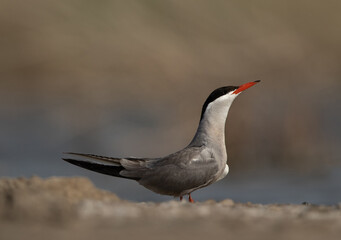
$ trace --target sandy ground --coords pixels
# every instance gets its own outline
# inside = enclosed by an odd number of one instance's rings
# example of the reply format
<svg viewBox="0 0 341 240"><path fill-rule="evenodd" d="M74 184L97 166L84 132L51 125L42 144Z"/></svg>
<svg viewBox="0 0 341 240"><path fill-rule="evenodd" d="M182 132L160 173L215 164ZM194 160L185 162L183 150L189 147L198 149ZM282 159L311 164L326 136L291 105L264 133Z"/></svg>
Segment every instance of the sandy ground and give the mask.
<svg viewBox="0 0 341 240"><path fill-rule="evenodd" d="M209 201L191 204L187 202L172 201L160 203L143 202L139 203L125 201L118 198L115 194L95 188L87 178L69 178L53 177L45 180L37 177L30 178L0 179L0 239L106 239L172 239L176 238L195 239L219 238L230 239L326 239L340 239L341 233L341 205L329 206L303 205L281 205L273 204L265 205L236 203L229 199L219 202Z"/></svg>

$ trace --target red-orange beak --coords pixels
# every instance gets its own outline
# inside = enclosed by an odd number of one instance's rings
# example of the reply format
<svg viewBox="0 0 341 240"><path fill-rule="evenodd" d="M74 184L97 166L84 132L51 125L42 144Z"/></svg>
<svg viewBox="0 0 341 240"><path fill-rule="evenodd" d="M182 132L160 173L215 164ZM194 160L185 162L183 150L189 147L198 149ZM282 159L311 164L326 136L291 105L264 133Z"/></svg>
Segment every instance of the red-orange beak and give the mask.
<svg viewBox="0 0 341 240"><path fill-rule="evenodd" d="M259 82L261 81L259 80L255 80L257 81L247 83L240 86L239 87L239 88L235 90L232 94L237 94L245 90L258 83Z"/></svg>

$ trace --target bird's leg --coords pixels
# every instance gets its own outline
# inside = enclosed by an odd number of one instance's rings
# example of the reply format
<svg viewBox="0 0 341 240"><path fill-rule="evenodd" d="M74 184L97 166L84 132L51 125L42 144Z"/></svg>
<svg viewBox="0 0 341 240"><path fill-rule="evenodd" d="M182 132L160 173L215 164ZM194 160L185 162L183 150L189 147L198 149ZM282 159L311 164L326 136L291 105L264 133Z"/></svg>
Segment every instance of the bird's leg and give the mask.
<svg viewBox="0 0 341 240"><path fill-rule="evenodd" d="M194 203L194 201L189 193L189 199L188 197L189 202Z"/></svg>
<svg viewBox="0 0 341 240"><path fill-rule="evenodd" d="M182 202L183 196L178 197L180 198L180 202L181 200Z"/></svg>

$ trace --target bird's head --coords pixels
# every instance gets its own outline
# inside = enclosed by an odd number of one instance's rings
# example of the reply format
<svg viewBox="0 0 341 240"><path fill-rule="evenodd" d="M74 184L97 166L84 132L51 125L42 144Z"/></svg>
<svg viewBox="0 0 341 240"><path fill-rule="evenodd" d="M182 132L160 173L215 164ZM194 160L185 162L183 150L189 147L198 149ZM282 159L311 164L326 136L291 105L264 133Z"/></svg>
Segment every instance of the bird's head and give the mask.
<svg viewBox="0 0 341 240"><path fill-rule="evenodd" d="M222 111L222 109L227 109L227 112L232 103L235 98L243 91L260 82L260 80L256 80L258 81L249 82L239 86L229 86L221 87L213 91L206 100L203 106L201 116L201 120L206 115L219 114L218 112Z"/></svg>

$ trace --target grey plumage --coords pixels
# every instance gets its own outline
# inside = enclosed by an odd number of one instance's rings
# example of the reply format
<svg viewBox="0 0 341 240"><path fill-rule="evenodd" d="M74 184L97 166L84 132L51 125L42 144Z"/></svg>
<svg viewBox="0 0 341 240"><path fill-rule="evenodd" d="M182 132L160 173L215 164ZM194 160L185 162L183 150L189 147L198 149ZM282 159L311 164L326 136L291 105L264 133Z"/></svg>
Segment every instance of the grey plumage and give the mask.
<svg viewBox="0 0 341 240"><path fill-rule="evenodd" d="M63 159L75 165L94 171L109 175L136 180L145 187L157 193L166 195L177 196L183 196L200 187L204 187L215 180L214 176L218 173L219 167L212 153L204 146L201 147L189 147L175 153L169 155L163 158L112 158L90 154L74 153L66 153L73 156L73 157Z"/></svg>
<svg viewBox="0 0 341 240"><path fill-rule="evenodd" d="M189 194L189 201L193 201L190 196L193 191L211 184L225 177L229 170L227 163L227 156L225 142L225 123L228 112L231 105L236 96L242 91L255 84L257 82L252 82L236 87L225 87L214 90L206 101L203 107L200 122L196 133L190 144L182 150L161 158L119 158L100 156L92 154L74 153L65 153L69 156L62 159L73 164L90 170L109 175L124 178L136 180L141 185L157 193L167 195L183 197L182 196Z"/></svg>

